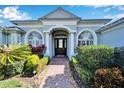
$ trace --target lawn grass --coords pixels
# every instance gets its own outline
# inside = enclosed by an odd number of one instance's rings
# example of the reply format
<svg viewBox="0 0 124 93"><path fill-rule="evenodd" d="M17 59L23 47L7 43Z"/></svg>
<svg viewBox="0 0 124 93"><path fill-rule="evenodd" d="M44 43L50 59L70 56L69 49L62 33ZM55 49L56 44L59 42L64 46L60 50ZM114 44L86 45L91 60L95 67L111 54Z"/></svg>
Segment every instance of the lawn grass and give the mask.
<svg viewBox="0 0 124 93"><path fill-rule="evenodd" d="M26 87L26 86L22 81L16 80L4 80L0 81L0 88L13 88Z"/></svg>

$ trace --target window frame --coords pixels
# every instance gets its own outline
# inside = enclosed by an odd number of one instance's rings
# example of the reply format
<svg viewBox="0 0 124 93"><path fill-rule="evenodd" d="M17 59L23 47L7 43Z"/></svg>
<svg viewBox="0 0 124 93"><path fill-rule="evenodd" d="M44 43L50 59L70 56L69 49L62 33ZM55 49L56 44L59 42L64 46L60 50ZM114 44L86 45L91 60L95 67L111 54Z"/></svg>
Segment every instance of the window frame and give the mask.
<svg viewBox="0 0 124 93"><path fill-rule="evenodd" d="M84 29L78 33L76 37L76 45L79 46L79 37L83 32L87 32L91 33L92 37L93 35L93 40L88 41L93 45L97 45L97 36L95 32L96 31L94 31L90 29ZM80 40L81 42L81 39ZM83 39L82 40L83 42ZM89 44L88 43L88 45L89 45Z"/></svg>
<svg viewBox="0 0 124 93"><path fill-rule="evenodd" d="M34 31L30 33L29 34L27 38L28 38L28 44L30 44L34 47L35 47L39 46L43 44L43 39L42 41L43 38L41 34L37 32ZM36 36L32 36L32 38L29 38L32 33L39 34L40 38L34 37ZM39 44L37 44L38 41Z"/></svg>

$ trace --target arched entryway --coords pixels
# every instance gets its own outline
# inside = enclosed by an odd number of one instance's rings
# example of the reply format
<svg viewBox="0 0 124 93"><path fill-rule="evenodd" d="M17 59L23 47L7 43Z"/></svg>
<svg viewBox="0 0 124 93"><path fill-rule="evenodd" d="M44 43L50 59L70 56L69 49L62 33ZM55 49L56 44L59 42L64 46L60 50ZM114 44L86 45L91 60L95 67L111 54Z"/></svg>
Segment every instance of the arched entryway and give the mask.
<svg viewBox="0 0 124 93"><path fill-rule="evenodd" d="M67 33L66 29L53 29L52 34L52 36L54 40L53 41L54 46L53 49L54 47L53 51L54 49L54 53L55 57L57 55L67 55L68 39L68 31Z"/></svg>
<svg viewBox="0 0 124 93"><path fill-rule="evenodd" d="M75 38L74 36L75 30L73 30L66 26L54 26L52 27L46 31L44 31L45 37L45 45L47 46L47 50L46 51L45 56L50 56L50 58L51 58L57 54L58 56L58 54L62 55L60 54L64 55L63 54L68 56L71 61L71 58L74 54L74 38ZM63 48L64 46L65 52L63 53L56 53L55 49L55 39L56 41L58 45L59 43L58 47L59 45L59 48ZM59 40L57 40L56 40L58 37ZM62 51L61 49L60 52Z"/></svg>

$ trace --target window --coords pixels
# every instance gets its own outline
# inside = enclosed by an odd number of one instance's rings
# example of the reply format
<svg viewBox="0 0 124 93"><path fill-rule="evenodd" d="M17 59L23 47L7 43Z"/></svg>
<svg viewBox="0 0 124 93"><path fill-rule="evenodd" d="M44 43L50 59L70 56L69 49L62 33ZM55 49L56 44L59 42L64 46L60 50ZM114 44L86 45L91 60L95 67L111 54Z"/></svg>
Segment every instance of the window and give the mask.
<svg viewBox="0 0 124 93"><path fill-rule="evenodd" d="M63 39L59 39L59 48L63 48Z"/></svg>
<svg viewBox="0 0 124 93"><path fill-rule="evenodd" d="M35 47L38 46L42 45L42 36L37 32L33 32L29 34L28 39L28 43Z"/></svg>
<svg viewBox="0 0 124 93"><path fill-rule="evenodd" d="M81 33L78 38L78 46L83 45L93 45L95 43L93 42L94 40L93 36L89 31L85 31Z"/></svg>

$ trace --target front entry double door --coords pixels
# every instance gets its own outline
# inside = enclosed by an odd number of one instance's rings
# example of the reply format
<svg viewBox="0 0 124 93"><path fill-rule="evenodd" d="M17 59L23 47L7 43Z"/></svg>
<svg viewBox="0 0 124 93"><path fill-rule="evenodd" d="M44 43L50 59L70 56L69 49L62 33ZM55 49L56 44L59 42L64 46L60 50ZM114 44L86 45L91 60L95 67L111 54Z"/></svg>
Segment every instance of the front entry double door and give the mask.
<svg viewBox="0 0 124 93"><path fill-rule="evenodd" d="M55 55L66 55L67 47L67 38L55 38Z"/></svg>

